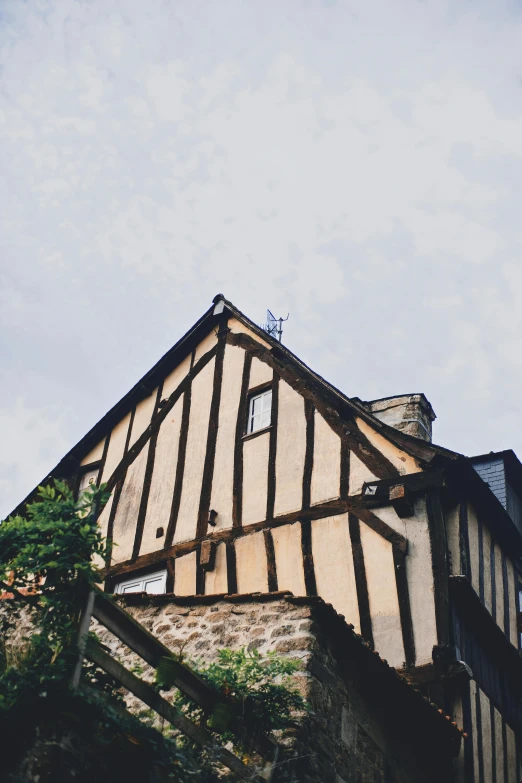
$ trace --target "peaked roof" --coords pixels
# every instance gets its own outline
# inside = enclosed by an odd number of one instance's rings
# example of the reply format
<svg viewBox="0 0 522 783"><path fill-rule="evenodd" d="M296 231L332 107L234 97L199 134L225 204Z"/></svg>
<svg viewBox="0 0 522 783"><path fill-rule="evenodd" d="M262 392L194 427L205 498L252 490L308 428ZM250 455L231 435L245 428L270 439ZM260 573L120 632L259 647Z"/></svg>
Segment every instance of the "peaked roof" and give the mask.
<svg viewBox="0 0 522 783"><path fill-rule="evenodd" d="M160 383L193 349L212 329L218 327L224 310L271 346L272 353L300 370L327 395L335 401L347 414L358 416L402 450L418 460L425 467L443 462L457 460L460 454L417 438L395 429L373 416L358 397L350 398L315 372L289 349L254 323L220 293L213 298L213 304L173 347L117 402L39 483L44 482L50 478L67 476L74 472L83 456L96 446L109 431L141 400L152 393ZM13 510L12 514L20 513L23 507L34 495L34 490Z"/></svg>

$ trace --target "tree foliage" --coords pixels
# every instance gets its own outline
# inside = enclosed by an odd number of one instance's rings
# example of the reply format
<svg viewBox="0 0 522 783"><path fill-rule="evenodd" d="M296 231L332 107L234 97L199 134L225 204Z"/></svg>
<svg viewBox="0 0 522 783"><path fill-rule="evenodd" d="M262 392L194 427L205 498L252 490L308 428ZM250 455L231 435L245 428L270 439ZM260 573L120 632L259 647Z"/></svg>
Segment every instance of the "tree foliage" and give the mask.
<svg viewBox="0 0 522 783"><path fill-rule="evenodd" d="M67 737L65 744L76 743L87 748L90 742L100 745L96 765L79 765L76 777L114 779L109 772L115 762L110 747L135 759L135 769L154 757L154 765L168 771L168 778L184 783L189 780L216 781L223 775L220 765L216 763L212 746L201 750L175 731L157 732L157 715L149 716L149 721L140 721L126 710L119 684L92 664L84 662L81 681L88 686L83 692L71 693L69 683L78 654L77 639L80 614L85 600L86 588L100 581L95 559L105 562L106 545L97 522L98 511L109 498L104 488L89 488L77 502L67 484L55 480L50 486L39 487L36 500L28 505L26 517L17 516L0 523L0 580L13 595L14 600L0 604L0 733L13 733L18 721L27 744L32 732L45 747L54 747ZM218 651L216 660L209 664L195 664L194 668L213 686L237 703L244 720L244 736L239 738L227 732L223 716L206 714L178 690L173 695L173 702L194 721L207 726L220 744L228 740L247 758L248 730L254 723L265 732L282 729L290 725L294 714L306 706L300 694L291 686L290 677L298 668L298 662L270 653L265 657L255 652L224 650ZM167 665L158 669L157 688L171 688ZM20 631L30 612L31 620L25 637ZM8 636L17 637L17 644L11 646L4 641ZM57 768L50 762L51 778ZM39 716L48 717L44 726Z"/></svg>
<svg viewBox="0 0 522 783"><path fill-rule="evenodd" d="M27 517L16 516L9 518L0 525L0 580L9 581L16 588L34 588L36 579L44 584L43 594L47 598L55 595L61 600L80 580L92 584L99 580L92 556L97 555L104 559L106 552L105 543L96 519L97 511L108 499L103 486L99 489L92 486L83 493L79 503L75 500L72 492L66 483L56 480L51 485L39 487L36 501L27 505Z"/></svg>
<svg viewBox="0 0 522 783"><path fill-rule="evenodd" d="M27 517L14 516L0 524L0 581L8 585L18 599L24 594L34 596L32 632L13 649L3 644L0 659L1 674L0 679L0 709L10 709L27 692L66 680L74 664L78 622L84 585L95 584L99 577L92 556L105 557L105 544L96 520L97 511L108 498L103 488L89 488L78 503L66 483L55 480L52 485L38 488L37 500L27 505ZM20 621L22 606L18 604L18 611L12 610L2 615L2 638Z"/></svg>
<svg viewBox="0 0 522 783"><path fill-rule="evenodd" d="M217 651L217 660L207 664L193 663L192 665L207 682L232 700L238 703L246 727L255 725L265 733L286 728L294 722L296 712L306 708L306 703L297 689L292 686L291 675L298 671L300 665L298 660L283 657L274 652L268 652L266 656L261 655L257 649L248 652L245 648L235 651L227 648ZM206 719L201 709L182 693L178 691L175 698L175 703L186 711L192 719L200 722ZM221 731L227 716L212 714L208 722L208 728ZM160 667L157 673L158 684L168 687L170 683L165 675L165 670ZM231 735L225 734L226 738L235 741Z"/></svg>

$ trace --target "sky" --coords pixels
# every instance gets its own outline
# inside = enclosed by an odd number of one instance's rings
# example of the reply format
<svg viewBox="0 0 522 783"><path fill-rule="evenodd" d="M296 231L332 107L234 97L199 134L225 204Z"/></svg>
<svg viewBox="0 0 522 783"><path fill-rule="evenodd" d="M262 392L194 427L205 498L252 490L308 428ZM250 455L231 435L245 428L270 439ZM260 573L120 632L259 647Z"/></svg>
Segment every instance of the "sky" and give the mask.
<svg viewBox="0 0 522 783"><path fill-rule="evenodd" d="M8 514L63 456L194 323L220 291L256 323L264 322L267 307L277 316L290 314L282 340L302 359L348 395L367 399L423 391L436 411L434 442L468 455L512 448L522 457L522 3L499 0L321 0L0 0L0 516Z"/></svg>

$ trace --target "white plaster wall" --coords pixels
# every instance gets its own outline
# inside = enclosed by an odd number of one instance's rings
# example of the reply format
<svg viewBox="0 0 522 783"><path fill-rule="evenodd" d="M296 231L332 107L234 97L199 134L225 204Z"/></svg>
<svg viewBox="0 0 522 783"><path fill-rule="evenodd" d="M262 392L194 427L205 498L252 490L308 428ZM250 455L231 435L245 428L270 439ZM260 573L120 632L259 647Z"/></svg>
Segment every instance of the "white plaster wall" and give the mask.
<svg viewBox="0 0 522 783"><path fill-rule="evenodd" d="M265 383L271 382L273 378L273 371L271 367L264 362L260 361L257 357L253 357L251 365L249 381L249 389L256 387Z"/></svg>
<svg viewBox="0 0 522 783"><path fill-rule="evenodd" d="M237 333L243 333L248 335L262 345L268 348L272 348L271 347L268 342L261 337L256 334L246 326L241 323L238 319L233 317L228 320L228 327L232 332Z"/></svg>
<svg viewBox="0 0 522 783"><path fill-rule="evenodd" d="M174 593L180 596L196 594L196 572L197 556L195 551L177 558L174 561Z"/></svg>
<svg viewBox="0 0 522 783"><path fill-rule="evenodd" d="M432 662L432 647L438 643L436 621L432 558L428 519L425 499L421 497L415 501L415 516L404 520L406 530L405 534L408 541L408 553L406 557L406 565L416 657L416 666Z"/></svg>
<svg viewBox="0 0 522 783"><path fill-rule="evenodd" d="M102 483L107 482L123 457L130 419L131 414L129 412L113 429L111 435L104 468L101 481Z"/></svg>
<svg viewBox="0 0 522 783"><path fill-rule="evenodd" d="M102 459L103 452L105 441L105 437L81 460L81 465L87 465L93 462L96 462Z"/></svg>
<svg viewBox="0 0 522 783"><path fill-rule="evenodd" d="M341 439L331 428L317 409L314 413L314 451L311 490L311 505L338 498L340 493Z"/></svg>
<svg viewBox="0 0 522 783"><path fill-rule="evenodd" d="M312 549L317 589L319 595L345 617L347 623L353 624L356 632L360 634L360 624L351 543L350 539L347 513L323 519L312 521Z"/></svg>
<svg viewBox="0 0 522 783"><path fill-rule="evenodd" d="M451 508L445 515L448 545L450 556L450 573L453 575L459 575L461 571L460 558L460 532L459 509L459 504Z"/></svg>
<svg viewBox="0 0 522 783"><path fill-rule="evenodd" d="M213 594L228 593L228 587L226 553L226 545L223 543L219 543L216 548L215 568L211 571L207 571L205 575L205 594Z"/></svg>
<svg viewBox="0 0 522 783"><path fill-rule="evenodd" d="M353 451L350 451L349 460L350 460L349 471L349 495L355 495L360 494L364 483L376 480L379 480L377 478L356 455Z"/></svg>
<svg viewBox="0 0 522 783"><path fill-rule="evenodd" d="M195 538L207 441L210 408L213 388L213 382L215 359L212 359L194 379L192 385L192 395L182 492L174 542L189 540Z"/></svg>
<svg viewBox="0 0 522 783"><path fill-rule="evenodd" d="M274 511L275 516L298 510L302 508L302 496L303 474L306 446L306 423L304 409L304 400L302 396L291 388L286 382L280 380L279 389L279 406L277 430L276 475L276 491Z"/></svg>
<svg viewBox="0 0 522 783"><path fill-rule="evenodd" d="M210 350L217 345L217 338L216 333L213 329L198 345L195 350L194 361L194 365L205 354Z"/></svg>
<svg viewBox="0 0 522 783"><path fill-rule="evenodd" d="M492 593L491 570L491 558L490 554L491 550L491 537L490 532L487 526L483 524L483 543L484 565L484 599L485 605L489 612L492 613Z"/></svg>
<svg viewBox="0 0 522 783"><path fill-rule="evenodd" d="M164 379L162 390L162 399L169 399L172 394L178 387L181 382L186 376L190 370L191 354L184 358L177 367L173 369L171 373Z"/></svg>
<svg viewBox="0 0 522 783"><path fill-rule="evenodd" d="M101 513L98 518L98 524L104 537L107 535L108 522L112 505L114 498L114 492L112 492L110 496Z"/></svg>
<svg viewBox="0 0 522 783"><path fill-rule="evenodd" d="M483 691L479 689L479 696L481 712L481 721L482 739L483 755L484 783L493 783L493 766L491 734L491 720L490 703L489 699Z"/></svg>
<svg viewBox="0 0 522 783"><path fill-rule="evenodd" d="M517 765L516 760L516 740L514 731L506 724L507 754L508 778L508 783L518 783L518 778L516 768Z"/></svg>
<svg viewBox="0 0 522 783"><path fill-rule="evenodd" d="M478 531L478 523L475 511L471 504L468 504L468 533L471 567L471 583L478 595L479 593L479 554Z"/></svg>
<svg viewBox="0 0 522 783"><path fill-rule="evenodd" d="M503 746L502 723L502 716L495 707L494 709L495 738L496 756L496 775L497 783L503 783L504 779L504 753Z"/></svg>
<svg viewBox="0 0 522 783"><path fill-rule="evenodd" d="M475 783L479 783L478 772L479 767L478 764L477 718L476 709L476 696L477 686L475 680L470 680L469 689L470 687L471 715L472 736L473 750L473 765L475 776Z"/></svg>
<svg viewBox="0 0 522 783"><path fill-rule="evenodd" d="M393 444L381 434L375 430L361 418L357 417L356 423L360 430L377 449L398 469L401 474L407 474L423 471L414 458Z"/></svg>
<svg viewBox="0 0 522 783"><path fill-rule="evenodd" d="M496 596L496 621L498 626L504 631L504 594L502 572L502 551L498 544L495 543L495 568L496 578L495 582Z"/></svg>
<svg viewBox="0 0 522 783"><path fill-rule="evenodd" d="M112 563L118 563L131 559L134 542L137 520L141 499L145 472L150 443L150 440L143 448L133 463L129 466L119 500L114 522L114 542L118 545L113 548Z"/></svg>
<svg viewBox="0 0 522 783"><path fill-rule="evenodd" d="M269 432L243 442L243 489L242 522L243 526L265 520L266 516L269 443Z"/></svg>
<svg viewBox="0 0 522 783"><path fill-rule="evenodd" d="M395 571L391 544L362 522L360 528L368 588L369 600L373 635L376 648L381 656L391 665L395 667L402 667L405 658L395 577Z"/></svg>
<svg viewBox="0 0 522 783"><path fill-rule="evenodd" d="M511 560L506 556L506 563L508 580L508 592L510 627L510 640L513 645L518 648L517 621L516 599L515 586L515 578L513 564Z"/></svg>
<svg viewBox="0 0 522 783"><path fill-rule="evenodd" d="M408 553L405 560L416 656L416 665L432 663L432 648L437 642L433 573L428 519L425 498L417 498L415 504L414 517L402 519L398 516L392 506L374 509L373 513L408 540ZM393 589L396 589L394 580Z"/></svg>
<svg viewBox="0 0 522 783"><path fill-rule="evenodd" d="M427 520L425 512L425 503L415 507L415 516L409 519L401 519L397 514L392 506L385 506L372 509L372 513L377 516L394 530L403 536L408 538L408 520L411 528L419 527L419 522L422 527L427 528ZM423 564L426 568L427 561Z"/></svg>
<svg viewBox="0 0 522 783"><path fill-rule="evenodd" d="M290 590L296 596L306 596L301 540L301 527L300 522L271 529L274 543L278 586L278 590Z"/></svg>
<svg viewBox="0 0 522 783"><path fill-rule="evenodd" d="M268 592L268 577L267 568L266 551L263 532L262 531L241 537L235 540L237 573L237 585L238 593L263 592Z"/></svg>
<svg viewBox="0 0 522 783"><path fill-rule="evenodd" d="M241 392L242 375L245 353L241 348L227 345L225 349L219 417L210 507L217 511L216 524L216 529L232 528L232 506L235 438L237 418Z"/></svg>
<svg viewBox="0 0 522 783"><path fill-rule="evenodd" d="M139 402L136 407L129 443L129 447L130 449L139 437L140 437L150 424L154 409L157 396L157 389L155 389L152 394Z"/></svg>
<svg viewBox="0 0 522 783"><path fill-rule="evenodd" d="M108 523L114 497L114 491L110 496L107 502L98 518L98 524L102 535L105 539L107 535ZM105 564L101 557L94 555L93 562L97 568L104 568Z"/></svg>
<svg viewBox="0 0 522 783"><path fill-rule="evenodd" d="M183 394L181 396L160 426L157 440L153 473L150 488L142 541L140 555L146 554L163 548L170 517L178 457L178 450L183 401ZM158 527L164 527L164 536L157 538L156 533Z"/></svg>
<svg viewBox="0 0 522 783"><path fill-rule="evenodd" d="M455 758L454 763L454 782L464 783L465 779L465 754L464 741L460 742L458 757ZM457 694L453 703L452 712L454 719L458 726L462 729L464 725L462 698L460 694Z"/></svg>

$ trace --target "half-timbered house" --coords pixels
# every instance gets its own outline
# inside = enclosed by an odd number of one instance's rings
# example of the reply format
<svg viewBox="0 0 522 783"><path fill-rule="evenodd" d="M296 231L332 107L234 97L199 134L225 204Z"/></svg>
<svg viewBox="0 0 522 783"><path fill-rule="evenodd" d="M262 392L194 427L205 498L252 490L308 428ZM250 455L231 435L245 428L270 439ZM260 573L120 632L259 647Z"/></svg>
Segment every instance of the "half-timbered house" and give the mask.
<svg viewBox="0 0 522 783"><path fill-rule="evenodd" d="M109 561L101 565L107 590L115 592L170 592L179 596L290 591L297 596L322 596L390 663L463 726L468 735L462 747L455 780L482 783L516 783L519 779L517 744L521 723L522 665L519 652L518 605L521 522L487 483L488 457L471 460L431 442L432 407L422 393L367 402L341 393L219 295L199 321L69 453L51 473L74 482L79 493L89 482L106 483L112 494L98 521L113 547ZM520 464L510 456L511 490L520 491Z"/></svg>

